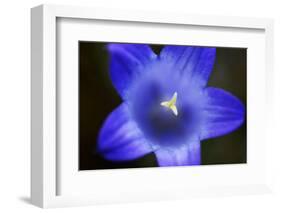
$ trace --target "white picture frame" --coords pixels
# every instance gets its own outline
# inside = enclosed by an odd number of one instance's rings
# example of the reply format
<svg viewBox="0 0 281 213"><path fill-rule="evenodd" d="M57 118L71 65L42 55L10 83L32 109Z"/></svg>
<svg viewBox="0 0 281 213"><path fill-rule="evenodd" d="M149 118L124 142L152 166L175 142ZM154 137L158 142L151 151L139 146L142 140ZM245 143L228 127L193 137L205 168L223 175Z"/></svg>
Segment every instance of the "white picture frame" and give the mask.
<svg viewBox="0 0 281 213"><path fill-rule="evenodd" d="M101 203L126 202L134 202L148 200L160 200L204 196L263 193L271 191L271 180L272 176L270 162L267 157L271 154L265 151L271 145L270 131L273 131L271 119L273 114L267 112L271 112L272 103L273 53L273 21L269 19L206 16L198 15L156 13L141 11L125 11L119 10L65 6L43 5L31 9L31 38L32 44L31 49L32 63L32 113L31 174L31 203L44 208L51 207L86 205ZM101 23L108 21L118 21L119 25L123 23L130 22L137 24L142 23L150 23L168 28L175 26L195 26L214 30L231 32L239 30L261 32L262 36L256 42L262 42L261 66L259 73L255 79L251 78L250 86L262 83L259 89L260 94L263 94L262 98L251 96L250 103L258 103L259 107L252 113L259 114L253 122L259 123L255 130L267 129L263 131L258 131L257 135L249 140L263 140L259 146L254 147L249 151L255 153L256 162L262 155L263 166L244 167L240 165L227 168L227 173L232 174L247 172L249 179L241 177L241 181L211 184L207 182L200 185L205 176L216 170L222 172L217 167L205 168L204 171L196 170L201 176L191 189L190 185L178 185L174 184L166 185L165 178L172 171L174 175L170 176L172 182L176 182L177 176L191 178L189 175L185 176L186 172L195 173L187 167L152 169L114 171L112 170L105 172L110 182L110 176L125 179L121 184L127 181L128 186L121 189L110 184L112 191L93 185L91 190L96 189L96 194L86 194L87 186L79 185L79 182L68 182L60 177L65 164L61 163L61 152L64 147L58 144L58 98L62 97L57 94L60 82L57 77L59 48L58 40L59 20L97 20ZM133 187L128 180L132 175L136 178L150 177L152 180L161 175L164 181L159 181L156 186L150 186L152 191L146 194L147 188L143 185ZM76 180L89 182L92 177L102 181L105 176L101 173L98 177L90 174L84 173L83 178ZM82 190L78 193L61 193L60 188L64 183L68 190L64 191L79 191L80 186ZM251 183L251 178L258 173L260 177ZM74 34L68 37L78 40L80 35ZM183 177L177 181L183 184ZM106 183L100 183L101 187ZM73 166L71 171L76 170Z"/></svg>

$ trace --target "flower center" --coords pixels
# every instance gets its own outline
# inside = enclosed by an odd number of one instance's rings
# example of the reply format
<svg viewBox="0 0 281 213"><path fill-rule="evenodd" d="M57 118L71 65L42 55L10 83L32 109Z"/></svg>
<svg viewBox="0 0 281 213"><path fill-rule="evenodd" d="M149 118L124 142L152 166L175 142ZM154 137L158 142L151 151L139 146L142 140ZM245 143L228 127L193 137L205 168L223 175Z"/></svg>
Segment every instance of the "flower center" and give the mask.
<svg viewBox="0 0 281 213"><path fill-rule="evenodd" d="M160 103L161 106L166 107L172 111L175 116L179 115L178 114L178 111L176 106L177 96L177 92L174 92L173 96L172 97L169 101L165 101Z"/></svg>
<svg viewBox="0 0 281 213"><path fill-rule="evenodd" d="M153 146L167 146L167 147L179 145L185 142L188 138L193 136L193 130L197 125L197 119L195 119L196 114L193 105L188 102L190 95L185 95L190 91L183 92L180 86L178 86L178 82L171 82L151 79L145 79L137 83L132 89L128 100L133 119L134 119L146 138L148 138ZM168 83L171 83L168 88ZM180 94L186 94L183 96ZM166 100L167 94L168 98Z"/></svg>

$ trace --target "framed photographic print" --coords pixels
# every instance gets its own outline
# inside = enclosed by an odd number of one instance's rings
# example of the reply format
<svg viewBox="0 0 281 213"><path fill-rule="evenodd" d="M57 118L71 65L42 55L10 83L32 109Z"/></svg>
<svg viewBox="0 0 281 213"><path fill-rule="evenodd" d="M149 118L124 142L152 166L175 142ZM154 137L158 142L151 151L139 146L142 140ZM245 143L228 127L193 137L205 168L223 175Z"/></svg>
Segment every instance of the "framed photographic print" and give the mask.
<svg viewBox="0 0 281 213"><path fill-rule="evenodd" d="M272 20L266 19L223 17L152 13L137 11L104 10L89 8L44 5L32 9L32 180L31 197L34 204L43 207L82 205L99 203L132 202L147 200L161 200L204 196L263 193L270 191L271 171L265 148L270 147L271 116L267 113L271 107L271 92L273 42L272 33L273 27Z"/></svg>

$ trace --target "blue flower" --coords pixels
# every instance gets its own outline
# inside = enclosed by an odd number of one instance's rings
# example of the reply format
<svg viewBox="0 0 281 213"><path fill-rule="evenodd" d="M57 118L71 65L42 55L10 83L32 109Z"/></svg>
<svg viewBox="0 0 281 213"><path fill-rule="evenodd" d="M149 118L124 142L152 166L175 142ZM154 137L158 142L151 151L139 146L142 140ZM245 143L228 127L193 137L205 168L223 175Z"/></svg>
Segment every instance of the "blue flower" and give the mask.
<svg viewBox="0 0 281 213"><path fill-rule="evenodd" d="M123 103L114 110L106 119L100 131L98 141L97 150L105 159L118 162L134 160L152 152L155 154L159 166L170 166L199 165L201 161L201 141L206 139L213 138L227 134L235 130L244 122L245 110L240 100L222 89L206 86L214 65L216 53L216 48L180 46L165 46L159 55L155 54L148 45L136 44L111 44L107 46L110 54L110 77L115 88L122 98Z"/></svg>

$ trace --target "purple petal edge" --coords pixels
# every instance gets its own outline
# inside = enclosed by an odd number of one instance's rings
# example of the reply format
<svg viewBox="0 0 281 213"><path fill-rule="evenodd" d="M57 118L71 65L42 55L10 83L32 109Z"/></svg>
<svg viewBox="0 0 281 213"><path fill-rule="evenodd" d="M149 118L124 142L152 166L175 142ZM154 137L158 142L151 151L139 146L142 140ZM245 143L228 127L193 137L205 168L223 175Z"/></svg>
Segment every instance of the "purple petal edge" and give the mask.
<svg viewBox="0 0 281 213"><path fill-rule="evenodd" d="M166 166L181 166L200 165L201 161L201 148L199 140L191 141L191 142L190 141L184 146L177 148L171 148L173 149L165 148L161 148L155 151L156 156L159 166L163 167Z"/></svg>
<svg viewBox="0 0 281 213"><path fill-rule="evenodd" d="M176 70L188 81L197 87L202 87L206 86L213 68L215 62L216 54L216 48L210 47L204 47L182 46L173 46L169 45L164 47L160 54L160 58L175 67Z"/></svg>
<svg viewBox="0 0 281 213"><path fill-rule="evenodd" d="M145 71L144 67L149 63L150 63L152 59L156 58L156 55L151 49L148 45L142 44L123 44L113 43L106 46L108 50L110 55L110 74L111 80L114 86L123 99L125 99L127 93L131 83L141 72Z"/></svg>
<svg viewBox="0 0 281 213"><path fill-rule="evenodd" d="M130 118L127 105L123 103L110 114L104 123L100 131L97 150L105 159L113 161L124 161L133 160L152 152L151 148L133 120Z"/></svg>
<svg viewBox="0 0 281 213"><path fill-rule="evenodd" d="M245 119L245 108L241 101L230 93L218 88L209 87L205 89L206 101L204 108L204 113L201 131L200 138L202 140L210 138L218 137L229 133L239 128L243 123Z"/></svg>

